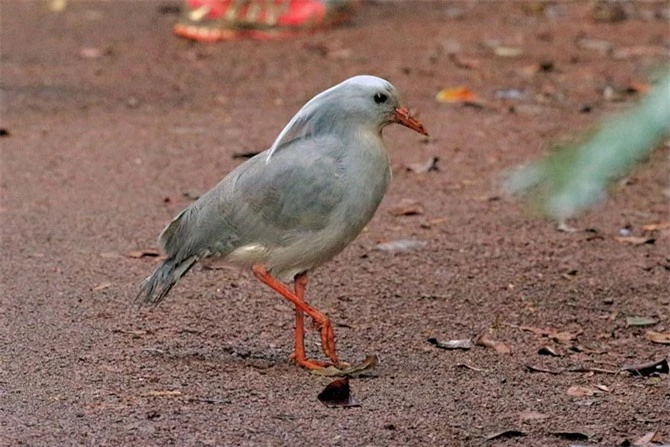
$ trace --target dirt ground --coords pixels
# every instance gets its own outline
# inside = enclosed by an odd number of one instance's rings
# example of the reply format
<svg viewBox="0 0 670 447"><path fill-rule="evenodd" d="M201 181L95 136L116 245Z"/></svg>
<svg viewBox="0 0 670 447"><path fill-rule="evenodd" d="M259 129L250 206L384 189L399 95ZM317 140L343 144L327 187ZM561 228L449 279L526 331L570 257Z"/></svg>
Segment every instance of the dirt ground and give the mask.
<svg viewBox="0 0 670 447"><path fill-rule="evenodd" d="M504 170L544 154L553 143L567 141L603 117L634 102L650 71L666 58L669 45L668 2L633 2L624 8L624 21L595 21L593 3L455 1L410 3L368 2L348 26L279 43L247 41L202 45L178 39L170 33L180 3L167 1L71 1L61 13L38 1L2 1L2 179L2 288L0 303L0 446L303 446L627 446L646 435L651 445L670 444L670 381L666 373L650 378L615 372L623 366L667 359L669 346L650 342L647 331L670 331L670 230L643 230L642 225L669 222L670 148L661 147L626 180L616 184L607 203L569 223L582 231L566 233L530 212L522 203L501 196L498 183ZM375 353L381 362L372 373L351 380L352 392L362 405L356 408L326 408L316 397L332 379L314 376L287 363L292 349L293 309L245 271L193 269L159 308L136 313L130 308L139 284L158 260L135 252L156 249L156 236L171 217L242 161L232 155L266 148L297 109L314 94L350 76L364 72L391 79L431 133L429 140L398 126L386 130L396 171L389 193L366 231L342 254L312 275L307 298L333 318L341 358L354 361ZM497 345L461 351L440 350L427 340L468 339L486 330ZM444 87L466 86L479 96L479 105L441 104L434 97ZM427 241L424 247L403 253L375 250L379 243L405 239ZM406 167L439 156L438 170L417 174ZM617 239L622 230L654 240L632 245ZM416 215L393 215L410 200L424 209ZM318 336L310 331L308 349L319 356ZM538 354L545 345L557 355Z"/></svg>

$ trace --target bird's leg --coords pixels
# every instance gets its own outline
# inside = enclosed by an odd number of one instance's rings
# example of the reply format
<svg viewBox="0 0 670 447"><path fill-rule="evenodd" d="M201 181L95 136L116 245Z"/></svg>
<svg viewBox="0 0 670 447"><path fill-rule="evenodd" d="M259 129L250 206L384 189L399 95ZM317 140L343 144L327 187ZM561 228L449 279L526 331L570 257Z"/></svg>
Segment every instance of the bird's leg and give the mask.
<svg viewBox="0 0 670 447"><path fill-rule="evenodd" d="M312 318L320 330L322 346L322 350L336 367L340 364L336 354L334 333L330 319L326 315L309 305L303 300L304 292L307 282L307 278L296 278L295 289L301 294L291 292L285 285L275 278L260 264L256 264L251 268L256 277L295 305L296 317L296 363L308 369L319 369L325 366L319 363L305 359L304 346L303 340L304 334L304 323L301 318L303 312Z"/></svg>
<svg viewBox="0 0 670 447"><path fill-rule="evenodd" d="M327 364L323 362L308 360L306 358L304 346L304 337L305 333L304 328L304 313L297 305L295 308L295 348L294 353L289 357L299 365L309 369L321 368L327 366ZM301 273L294 278L294 288L296 297L304 303L304 296L308 280L306 273Z"/></svg>

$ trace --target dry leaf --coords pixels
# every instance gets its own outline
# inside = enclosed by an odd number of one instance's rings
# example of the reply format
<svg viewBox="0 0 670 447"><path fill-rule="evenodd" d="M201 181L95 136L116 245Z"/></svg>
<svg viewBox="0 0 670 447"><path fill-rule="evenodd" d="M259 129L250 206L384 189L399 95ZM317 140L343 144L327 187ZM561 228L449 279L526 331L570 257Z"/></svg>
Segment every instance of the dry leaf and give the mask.
<svg viewBox="0 0 670 447"><path fill-rule="evenodd" d="M655 238L647 237L625 236L624 237L618 236L614 238L618 242L630 244L635 246L647 244L654 244L656 239Z"/></svg>
<svg viewBox="0 0 670 447"><path fill-rule="evenodd" d="M580 386L571 386L567 389L566 394L572 397L584 397L593 396L597 391L592 388Z"/></svg>
<svg viewBox="0 0 670 447"><path fill-rule="evenodd" d="M632 317L626 317L626 323L627 327L636 326L649 326L657 324L659 322L655 319L650 317L638 317L634 316Z"/></svg>
<svg viewBox="0 0 670 447"><path fill-rule="evenodd" d="M156 257L160 256L160 252L158 250L154 249L145 249L143 250L139 250L133 251L126 253L127 258L128 257L137 259L145 257Z"/></svg>
<svg viewBox="0 0 670 447"><path fill-rule="evenodd" d="M373 355L369 355L360 363L351 365L345 368L338 368L334 366L330 366L326 368L319 369L310 371L315 375L330 377L339 376L356 376L372 369L376 366L378 361L377 357Z"/></svg>
<svg viewBox="0 0 670 447"><path fill-rule="evenodd" d="M550 338L561 344L569 344L572 340L584 331L580 330L575 333L571 333L566 331L562 332L556 332L549 334Z"/></svg>
<svg viewBox="0 0 670 447"><path fill-rule="evenodd" d="M106 283L102 283L98 285L91 288L91 291L97 291L105 289L111 286L112 284L108 282Z"/></svg>
<svg viewBox="0 0 670 447"><path fill-rule="evenodd" d="M518 57L522 56L524 52L522 48L516 47L502 46L498 46L493 49L495 55L502 57Z"/></svg>
<svg viewBox="0 0 670 447"><path fill-rule="evenodd" d="M501 354L511 354L511 347L504 343L489 338L489 330L487 329L477 336L474 342L477 345L486 347L494 349L497 352Z"/></svg>
<svg viewBox="0 0 670 447"><path fill-rule="evenodd" d="M350 391L349 377L344 377L344 378L333 381L317 396L318 400L328 407L353 407L360 406L359 402L355 400Z"/></svg>
<svg viewBox="0 0 670 447"><path fill-rule="evenodd" d="M394 206L389 209L389 213L394 216L405 216L420 215L424 214L424 208L419 202L412 200L405 199L395 206Z"/></svg>
<svg viewBox="0 0 670 447"><path fill-rule="evenodd" d="M651 443L654 438L657 434L657 432L653 431L649 432L632 443L633 446L645 446Z"/></svg>
<svg viewBox="0 0 670 447"><path fill-rule="evenodd" d="M647 224L642 226L641 229L644 231L654 231L661 230L670 229L670 222L663 222L661 223Z"/></svg>
<svg viewBox="0 0 670 447"><path fill-rule="evenodd" d="M427 341L432 344L441 349L454 350L458 349L467 350L471 349L474 345L472 339L451 340L444 342L440 341L435 338L429 338Z"/></svg>
<svg viewBox="0 0 670 447"><path fill-rule="evenodd" d="M663 332L647 331L645 335L648 339L654 343L663 344L667 345L670 344L670 332Z"/></svg>
<svg viewBox="0 0 670 447"><path fill-rule="evenodd" d="M540 355L548 355L556 357L560 357L562 355L559 353L551 347L549 346L542 346L538 351L539 356Z"/></svg>
<svg viewBox="0 0 670 447"><path fill-rule="evenodd" d="M539 367L526 364L528 365L523 365L531 372L538 372L552 374L557 375L562 373L562 371L558 370L552 370L547 368Z"/></svg>
<svg viewBox="0 0 670 447"><path fill-rule="evenodd" d="M471 90L467 87L461 86L462 87L449 88L445 88L438 92L436 96L436 101L443 103L477 103L478 99L477 95Z"/></svg>

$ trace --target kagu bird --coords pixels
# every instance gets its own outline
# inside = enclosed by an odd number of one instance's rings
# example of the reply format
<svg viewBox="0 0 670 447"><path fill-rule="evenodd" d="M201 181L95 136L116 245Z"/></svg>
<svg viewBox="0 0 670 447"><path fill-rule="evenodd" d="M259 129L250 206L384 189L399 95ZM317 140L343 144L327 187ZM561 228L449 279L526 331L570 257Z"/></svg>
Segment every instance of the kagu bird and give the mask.
<svg viewBox="0 0 670 447"><path fill-rule="evenodd" d="M375 76L355 76L321 93L304 105L281 132L270 148L235 168L223 180L180 213L162 232L159 242L167 257L142 284L137 299L141 304L159 304L181 277L199 261L218 259L252 269L256 277L294 304L296 316L295 352L292 357L298 365L311 370L324 368L327 363L305 357L303 312L311 317L320 331L323 351L335 367L343 366L336 354L333 328L328 317L304 301L308 273L338 254L357 236L372 217L387 190L391 175L387 149L382 137L383 127L396 122L427 136L426 130L399 102L399 93L392 84ZM293 292L281 282L294 281Z"/></svg>

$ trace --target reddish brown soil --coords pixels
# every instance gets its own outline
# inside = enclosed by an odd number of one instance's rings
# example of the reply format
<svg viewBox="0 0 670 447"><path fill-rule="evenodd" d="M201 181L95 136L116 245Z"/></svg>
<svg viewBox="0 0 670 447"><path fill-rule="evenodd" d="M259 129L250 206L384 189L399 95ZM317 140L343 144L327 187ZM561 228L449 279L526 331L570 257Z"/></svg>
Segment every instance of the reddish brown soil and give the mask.
<svg viewBox="0 0 670 447"><path fill-rule="evenodd" d="M564 141L636 98L625 93L623 102L606 102L601 91L608 85L624 90L661 61L670 41L667 23L659 17L668 3L638 2L638 11L622 22L594 22L590 2L565 3L544 15L529 2L446 2L367 3L349 26L284 42L235 42L203 46L175 38L170 30L176 16L154 1L71 1L61 14L36 1L2 2L2 127L10 132L2 138L2 290L0 300L0 446L185 446L332 445L349 446L619 446L653 431L670 444L670 379L595 372L530 373L527 364L557 372L579 367L615 370L624 365L668 358L668 346L649 342L646 330L670 331L670 232L643 233L641 225L668 221L669 147L661 147L625 181L615 186L610 201L570 224L596 232L561 233L552 222L536 218L517 202L500 197L497 183L503 170L543 154L552 142ZM189 201L182 194L204 192L239 162L232 154L266 148L293 113L311 96L353 74L372 73L392 80L431 132L429 141L399 126L386 131L397 170L390 192L367 230L345 252L310 277L309 300L334 319L341 357L355 361L375 352L381 360L373 374L350 382L360 408L327 409L315 397L331 381L300 370L286 362L292 347L292 308L244 271L194 269L159 308L135 314L130 307L140 281L155 266L155 258L130 258L128 252L153 248L158 231ZM426 341L430 336L445 340L471 337L490 327L490 337L511 347L511 355L480 346L464 352L439 350ZM468 86L486 102L484 108L442 104L433 99L441 87ZM393 254L372 250L378 242L414 238L429 242L424 249ZM424 215L394 217L388 212L405 198L422 203ZM517 326L553 329L579 335L563 345ZM630 224L634 235L653 235L655 243L636 246L616 241L620 229ZM439 156L439 172L407 173L402 166ZM610 53L577 46L580 37L609 40L616 48ZM486 41L524 49L518 58L495 56ZM517 87L527 94L522 99L496 100L496 89ZM627 327L630 315L657 319L653 327ZM543 344L559 350L559 357L537 355ZM584 386L594 395L571 397L569 388ZM512 428L525 436L484 438ZM318 356L318 337L309 333L308 349ZM533 70L539 63L553 63L548 72ZM447 53L458 43L457 64Z"/></svg>

